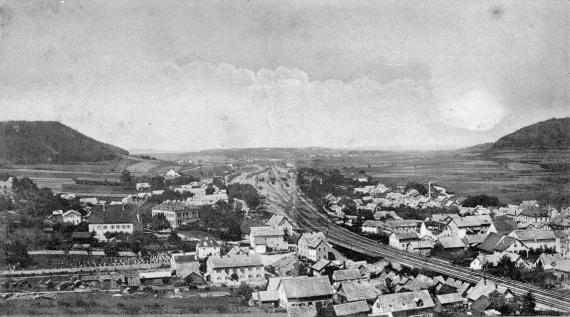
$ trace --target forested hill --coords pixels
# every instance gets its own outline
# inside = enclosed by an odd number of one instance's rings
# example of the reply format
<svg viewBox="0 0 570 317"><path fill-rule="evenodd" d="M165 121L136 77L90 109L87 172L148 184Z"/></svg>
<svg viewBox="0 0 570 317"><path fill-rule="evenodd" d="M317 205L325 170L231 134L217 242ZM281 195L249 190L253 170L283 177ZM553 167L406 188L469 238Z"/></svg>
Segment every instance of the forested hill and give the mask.
<svg viewBox="0 0 570 317"><path fill-rule="evenodd" d="M523 128L501 138L493 144L492 149L495 150L542 150L546 151L553 150L570 150L570 118L561 118L559 119L552 119L534 124Z"/></svg>
<svg viewBox="0 0 570 317"><path fill-rule="evenodd" d="M18 164L55 163L86 162L94 162L114 159L122 155L128 155L128 152L118 147L103 143L86 136L71 128L58 122L50 121L5 121L0 123L0 162Z"/></svg>

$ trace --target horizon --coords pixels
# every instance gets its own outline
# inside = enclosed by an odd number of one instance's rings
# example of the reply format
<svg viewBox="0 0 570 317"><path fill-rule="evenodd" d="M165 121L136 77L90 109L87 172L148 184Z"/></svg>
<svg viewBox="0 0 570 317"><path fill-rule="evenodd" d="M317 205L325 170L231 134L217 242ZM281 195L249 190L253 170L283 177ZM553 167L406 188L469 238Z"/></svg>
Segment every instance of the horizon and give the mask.
<svg viewBox="0 0 570 317"><path fill-rule="evenodd" d="M156 150L162 153L182 153L213 149L250 148L305 148L358 149L388 151L437 151L459 149L492 142L523 127L555 117L570 117L569 66L569 3L562 1L443 2L427 3L422 1L333 3L320 0L287 2L251 0L200 2L190 0L174 2L145 0L82 2L77 0L53 1L44 5L7 0L0 3L0 120L55 120L97 140L123 148Z"/></svg>

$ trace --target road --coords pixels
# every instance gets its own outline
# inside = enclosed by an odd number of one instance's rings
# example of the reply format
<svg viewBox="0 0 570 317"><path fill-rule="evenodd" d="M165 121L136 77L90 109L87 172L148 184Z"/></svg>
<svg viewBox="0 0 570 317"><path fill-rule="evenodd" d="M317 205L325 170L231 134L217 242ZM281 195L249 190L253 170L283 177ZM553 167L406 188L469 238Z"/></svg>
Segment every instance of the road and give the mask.
<svg viewBox="0 0 570 317"><path fill-rule="evenodd" d="M335 245L368 255L382 258L416 268L427 269L451 277L475 284L483 277L500 285L506 286L517 295L521 296L530 291L536 299L537 304L565 312L570 312L570 297L557 291L547 290L530 284L488 275L463 267L450 264L444 261L402 251L369 239L336 225L324 214L319 212L312 203L305 198L302 192L297 186L296 173L289 168L277 165L264 166L261 173L255 175L263 175L263 181L253 176L249 177L240 177L239 181L243 183L250 183L258 188L266 198L267 209L275 213L288 215L296 224L299 228L305 231L321 231L325 233L329 242ZM273 183L267 176L272 176Z"/></svg>

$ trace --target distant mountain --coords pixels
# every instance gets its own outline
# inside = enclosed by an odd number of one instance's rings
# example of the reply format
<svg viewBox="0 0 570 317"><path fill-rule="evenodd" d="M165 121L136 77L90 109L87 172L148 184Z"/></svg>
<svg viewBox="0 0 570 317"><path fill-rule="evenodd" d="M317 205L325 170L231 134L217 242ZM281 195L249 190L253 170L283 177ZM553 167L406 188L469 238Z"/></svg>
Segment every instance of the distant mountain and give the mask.
<svg viewBox="0 0 570 317"><path fill-rule="evenodd" d="M73 129L58 122L50 121L5 121L0 123L0 162L18 164L57 163L84 162L95 162L115 159L123 155L130 154L121 148L100 142L84 135Z"/></svg>
<svg viewBox="0 0 570 317"><path fill-rule="evenodd" d="M542 151L559 150L570 150L570 117L568 118L552 119L534 124L523 128L501 138L493 144L492 149L495 150L538 150Z"/></svg>

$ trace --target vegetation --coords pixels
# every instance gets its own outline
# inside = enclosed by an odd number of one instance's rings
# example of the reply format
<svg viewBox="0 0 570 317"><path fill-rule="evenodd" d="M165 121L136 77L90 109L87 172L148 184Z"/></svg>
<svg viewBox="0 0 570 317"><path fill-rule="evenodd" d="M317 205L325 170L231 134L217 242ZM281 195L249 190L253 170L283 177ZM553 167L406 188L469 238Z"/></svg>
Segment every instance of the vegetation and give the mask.
<svg viewBox="0 0 570 317"><path fill-rule="evenodd" d="M32 258L28 254L26 246L19 241L15 241L5 245L5 251L4 258L7 264L13 266L17 269L25 268L31 265L33 262Z"/></svg>
<svg viewBox="0 0 570 317"><path fill-rule="evenodd" d="M484 265L484 270L489 273L497 276L506 277L515 280L530 283L545 288L551 287L555 284L556 278L552 273L543 271L542 269L525 269L518 266L505 255L497 264L497 266L493 266L488 263Z"/></svg>
<svg viewBox="0 0 570 317"><path fill-rule="evenodd" d="M254 209L258 207L261 203L260 197L255 187L250 184L240 184L234 183L236 184L231 184L227 186L227 191L229 203L233 203L234 198L240 199L245 201L249 208Z"/></svg>
<svg viewBox="0 0 570 317"><path fill-rule="evenodd" d="M495 206L500 206L504 205L499 201L498 197L485 195L481 195L473 196L469 196L462 202L462 206L467 207L474 207L479 206L479 205L484 207Z"/></svg>
<svg viewBox="0 0 570 317"><path fill-rule="evenodd" d="M405 187L404 192L406 192L409 190L414 189L418 191L421 195L427 195L428 193L428 191L427 187L423 184L422 183L410 182Z"/></svg>
<svg viewBox="0 0 570 317"><path fill-rule="evenodd" d="M159 215L152 216L150 220L151 221L147 223L148 227L152 230L158 231L168 229L170 228L170 224L166 218L164 214L157 214Z"/></svg>
<svg viewBox="0 0 570 317"><path fill-rule="evenodd" d="M510 150L514 149L533 150L568 150L570 147L570 118L562 118L558 119L552 119L537 123L523 128L501 138L493 145L492 149L497 150Z"/></svg>
<svg viewBox="0 0 570 317"><path fill-rule="evenodd" d="M128 155L127 151L111 145L102 143L86 136L58 122L46 121L9 121L0 123L0 160L16 164L58 163L73 162L96 162L116 159L123 155Z"/></svg>
<svg viewBox="0 0 570 317"><path fill-rule="evenodd" d="M191 197L195 195L194 194L190 192L184 192L180 193L170 189L165 189L163 193L160 195L154 195L148 198L147 201L153 203L158 204L162 203L167 200L179 200L181 201L186 200Z"/></svg>
<svg viewBox="0 0 570 317"><path fill-rule="evenodd" d="M223 201L219 201L213 206L202 206L199 211L199 216L200 220L199 225L202 229L208 232L219 236L223 240L232 240L230 241L240 240L242 235L241 224L243 221L243 215L241 212L231 209L228 204Z"/></svg>

